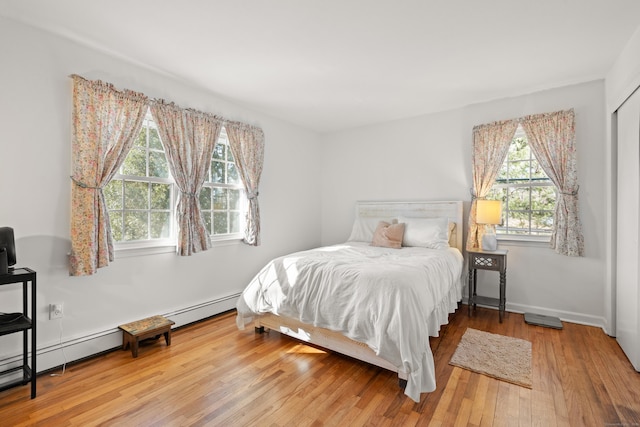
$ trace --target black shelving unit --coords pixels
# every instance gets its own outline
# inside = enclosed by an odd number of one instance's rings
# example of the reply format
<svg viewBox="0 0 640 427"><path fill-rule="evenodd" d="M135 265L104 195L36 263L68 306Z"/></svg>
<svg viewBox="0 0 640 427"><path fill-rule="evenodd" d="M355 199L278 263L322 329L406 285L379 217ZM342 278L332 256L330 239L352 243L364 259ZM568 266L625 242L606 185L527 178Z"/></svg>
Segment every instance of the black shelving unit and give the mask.
<svg viewBox="0 0 640 427"><path fill-rule="evenodd" d="M5 316L5 322L0 322L0 336L21 332L23 335L23 350L22 365L9 369L0 372L0 391L19 385L25 385L31 382L31 398L36 398L36 280L36 272L28 268L17 268L5 274L0 275L0 286L16 284L22 283L23 303L22 314L14 316ZM1 378L22 371L22 378L15 379L2 382ZM29 364L29 331L31 331L31 360ZM29 308L29 298L31 303Z"/></svg>

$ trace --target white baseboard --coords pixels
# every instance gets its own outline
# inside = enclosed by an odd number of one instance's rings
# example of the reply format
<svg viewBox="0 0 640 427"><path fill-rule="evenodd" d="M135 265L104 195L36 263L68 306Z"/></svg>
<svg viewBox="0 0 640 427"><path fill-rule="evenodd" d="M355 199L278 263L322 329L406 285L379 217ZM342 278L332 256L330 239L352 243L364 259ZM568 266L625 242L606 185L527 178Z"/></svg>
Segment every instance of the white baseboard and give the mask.
<svg viewBox="0 0 640 427"><path fill-rule="evenodd" d="M42 372L50 370L68 363L92 356L122 346L122 332L116 327L111 329L94 333L83 337L72 339L53 345L37 349L37 371ZM162 315L174 321L176 328L234 309L240 294L238 293L174 311ZM518 313L529 312L544 315L557 317L567 322L599 327L605 330L605 318L571 312L556 311L544 308L511 303L507 302L507 311ZM22 364L22 354L0 360L0 372ZM463 303L469 302L464 298ZM487 307L496 309L496 307Z"/></svg>
<svg viewBox="0 0 640 427"><path fill-rule="evenodd" d="M600 317L579 313L556 310L533 306L506 302L506 311L523 314L524 313L531 313L549 316L558 317L561 321L590 326L600 327L606 332L606 322L604 317ZM467 304L468 302L468 298L464 298L462 303ZM489 308L497 310L497 307L485 307Z"/></svg>
<svg viewBox="0 0 640 427"><path fill-rule="evenodd" d="M603 317L599 317L582 313L570 312L557 310L553 310L540 307L530 306L518 304L513 304L507 303L506 309L509 311L519 313L532 313L541 315L558 317L560 320L572 323L598 327L605 330L605 320Z"/></svg>
<svg viewBox="0 0 640 427"><path fill-rule="evenodd" d="M122 346L122 331L116 328L98 332L78 338L66 340L56 344L37 349L37 373L44 372L71 362L86 358ZM176 327L182 326L234 309L240 294L238 293L174 311L162 315L174 321ZM22 364L22 354L0 360L0 372Z"/></svg>

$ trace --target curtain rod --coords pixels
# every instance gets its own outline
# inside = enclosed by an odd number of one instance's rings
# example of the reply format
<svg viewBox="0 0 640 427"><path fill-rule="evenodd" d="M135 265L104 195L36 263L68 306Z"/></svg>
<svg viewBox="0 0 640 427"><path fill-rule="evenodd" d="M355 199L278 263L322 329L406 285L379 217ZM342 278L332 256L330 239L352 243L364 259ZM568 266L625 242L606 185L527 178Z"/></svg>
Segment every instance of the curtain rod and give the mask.
<svg viewBox="0 0 640 427"><path fill-rule="evenodd" d="M72 79L77 78L87 82L103 84L117 92L131 92L143 95L147 98L149 103L158 103L175 107L181 110L191 111L200 114L206 115L223 122L223 125L228 123L260 129L260 127L250 124L225 118L225 117L191 108L185 108L172 101L168 101L161 98L151 98L141 92L139 92L129 89L117 89L114 84L100 80L90 80L77 74L71 74L67 76Z"/></svg>
<svg viewBox="0 0 640 427"><path fill-rule="evenodd" d="M474 126L473 129L479 128L485 126L492 126L500 124L504 124L514 122L522 123L524 121L534 119L538 119L547 116L551 116L556 115L560 113L572 113L575 117L574 107L566 110L560 110L553 112L542 113L527 115L516 118L509 119L496 121L477 125Z"/></svg>

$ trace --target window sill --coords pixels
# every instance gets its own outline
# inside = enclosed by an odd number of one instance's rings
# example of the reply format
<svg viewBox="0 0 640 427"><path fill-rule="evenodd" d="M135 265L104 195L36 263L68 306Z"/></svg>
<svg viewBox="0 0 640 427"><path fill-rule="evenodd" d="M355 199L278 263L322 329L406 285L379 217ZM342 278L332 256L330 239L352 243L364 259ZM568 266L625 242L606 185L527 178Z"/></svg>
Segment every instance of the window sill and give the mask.
<svg viewBox="0 0 640 427"><path fill-rule="evenodd" d="M237 237L217 238L213 238L212 236L211 240L212 244L212 248L228 246L236 245L242 243L243 241L243 237Z"/></svg>
<svg viewBox="0 0 640 427"><path fill-rule="evenodd" d="M497 235L497 239L500 244L506 246L520 246L543 247L549 247L550 241L550 237L523 236Z"/></svg>
<svg viewBox="0 0 640 427"><path fill-rule="evenodd" d="M121 245L114 248L115 259L152 255L167 253L176 253L176 244L167 244L150 246L148 245L136 244L138 245Z"/></svg>
<svg viewBox="0 0 640 427"><path fill-rule="evenodd" d="M125 243L125 244L116 245L114 248L115 259L152 255L167 253L175 253L177 245L174 243L163 243L152 245L141 243L133 243L129 244ZM219 247L222 247L236 245L242 243L242 237L236 236L235 235L222 238L218 237L211 237L212 249Z"/></svg>

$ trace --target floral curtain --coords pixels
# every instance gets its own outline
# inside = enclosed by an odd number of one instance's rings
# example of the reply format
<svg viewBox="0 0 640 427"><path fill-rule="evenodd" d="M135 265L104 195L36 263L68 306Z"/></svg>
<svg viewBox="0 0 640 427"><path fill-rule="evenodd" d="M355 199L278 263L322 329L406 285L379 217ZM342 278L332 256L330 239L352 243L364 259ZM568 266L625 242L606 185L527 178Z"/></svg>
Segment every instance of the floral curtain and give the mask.
<svg viewBox="0 0 640 427"><path fill-rule="evenodd" d="M222 120L212 115L187 109L181 109L173 103L169 104L162 101L152 102L151 111L157 125L161 140L164 146L171 172L180 191L179 201L177 207L177 220L179 228L177 251L178 255L188 255L209 249L211 245L210 238L203 219L198 200L199 193L208 174L215 145L219 136L222 125Z"/></svg>
<svg viewBox="0 0 640 427"><path fill-rule="evenodd" d="M469 219L469 230L467 238L467 250L480 248L480 242L485 230L476 223L476 200L485 198L489 192L503 163L518 125L518 120L508 120L476 126L473 129L473 151L472 156L473 190L473 196Z"/></svg>
<svg viewBox="0 0 640 427"><path fill-rule="evenodd" d="M107 266L113 259L113 246L109 218L102 189L111 179L123 162L141 128L148 105L148 98L142 94L127 90L119 91L109 84L98 81L89 81L73 74L73 127L72 150L71 237L70 276L93 275L99 268Z"/></svg>
<svg viewBox="0 0 640 427"><path fill-rule="evenodd" d="M584 256L584 243L581 224L578 209L578 198L577 165L575 141L575 115L573 109L557 112L528 116L521 119L521 124L527 135L530 146L540 165L558 189L558 195L554 217L554 227L551 239L551 248L555 249L557 253L570 256Z"/></svg>
<svg viewBox="0 0 640 427"><path fill-rule="evenodd" d="M258 189L263 166L264 154L264 134L262 129L252 126L236 122L228 122L225 126L229 140L230 147L236 163L249 202L245 228L245 236L244 241L248 244L255 246L260 245L260 216L258 198Z"/></svg>

